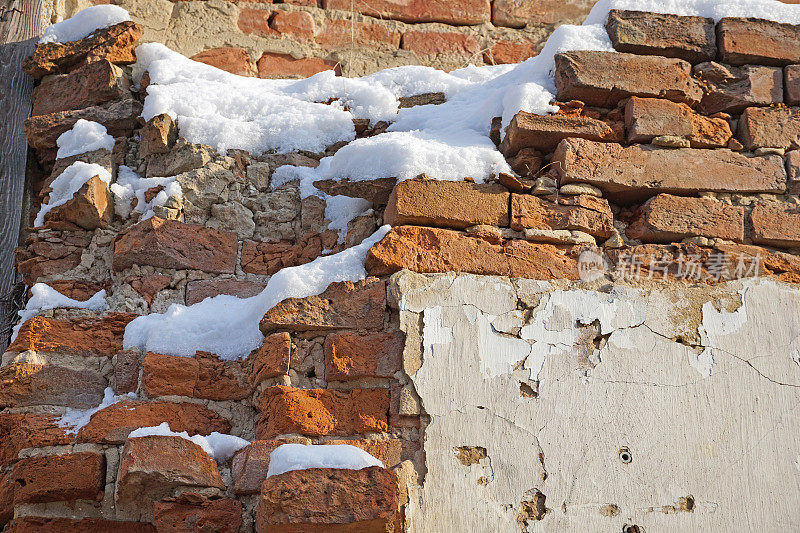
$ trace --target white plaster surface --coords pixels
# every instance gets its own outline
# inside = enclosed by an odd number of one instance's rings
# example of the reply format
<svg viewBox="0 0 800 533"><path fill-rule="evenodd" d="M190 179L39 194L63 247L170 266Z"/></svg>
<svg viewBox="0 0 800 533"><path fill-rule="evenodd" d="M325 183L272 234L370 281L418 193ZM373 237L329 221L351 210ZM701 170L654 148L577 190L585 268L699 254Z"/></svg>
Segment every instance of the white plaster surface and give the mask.
<svg viewBox="0 0 800 533"><path fill-rule="evenodd" d="M800 317L800 288L764 280L711 287L666 286L644 289L614 286L610 291L556 290L543 283L452 274L425 276L403 272L393 278L401 314L422 313L423 362L411 378L430 420L424 435L427 473L422 487L411 487L406 526L412 532L622 531L624 525L638 525L646 531L796 531L800 526ZM545 495L547 512L541 520L518 521L522 500L535 489ZM455 450L463 445L486 448L486 457L467 467L458 460ZM509 317L527 316L519 338L491 327L494 322L513 324ZM521 382L538 391L538 398L521 394ZM630 451L632 462L623 464L618 455L623 446ZM417 322L401 319L408 329ZM689 512L686 497L695 503Z"/></svg>

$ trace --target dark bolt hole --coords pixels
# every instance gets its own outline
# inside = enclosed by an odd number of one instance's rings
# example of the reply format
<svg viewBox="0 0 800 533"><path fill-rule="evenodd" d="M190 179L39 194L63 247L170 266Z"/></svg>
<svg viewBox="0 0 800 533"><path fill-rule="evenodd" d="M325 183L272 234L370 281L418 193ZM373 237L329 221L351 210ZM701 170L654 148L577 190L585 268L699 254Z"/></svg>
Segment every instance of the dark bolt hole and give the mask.
<svg viewBox="0 0 800 533"><path fill-rule="evenodd" d="M631 525L625 524L622 529L623 533L643 533L643 529L637 525Z"/></svg>
<svg viewBox="0 0 800 533"><path fill-rule="evenodd" d="M623 463L627 464L632 462L632 457L631 453L627 447L624 447L619 450L618 454L619 458ZM636 527L635 525L631 527ZM639 530L634 530L637 531Z"/></svg>

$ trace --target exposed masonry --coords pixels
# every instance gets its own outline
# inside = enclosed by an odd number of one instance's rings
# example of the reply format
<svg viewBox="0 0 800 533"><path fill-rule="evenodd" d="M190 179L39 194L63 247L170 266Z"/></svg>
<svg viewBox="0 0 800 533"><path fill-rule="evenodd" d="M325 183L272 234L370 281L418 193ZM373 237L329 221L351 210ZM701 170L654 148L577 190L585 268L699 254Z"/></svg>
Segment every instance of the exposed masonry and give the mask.
<svg viewBox="0 0 800 533"><path fill-rule="evenodd" d="M487 184L426 180L317 183L322 190L372 201L372 210L351 221L343 244L328 226L323 199L301 197L296 183L270 188L272 172L283 164L315 166L334 151L253 156L236 150L224 155L182 139L168 115L138 122L146 84L135 90L128 70L141 27L127 22L78 42L40 50L25 68L40 81L26 132L37 157L31 169L32 221L53 180L75 159L98 164L119 180L121 164L146 177L174 177L182 191L155 202L164 184L144 192L154 216L142 221L138 199L125 206L102 180L90 180L69 202L51 211L44 227L30 229L16 260L28 286L40 281L81 302L105 288L109 309L105 312L71 309L46 310L24 323L0 366L0 520L23 532L95 527L154 532L204 521L214 531L279 531L347 526L383 531L590 529L637 525L646 529L796 525L798 440L791 415L798 398L797 291L791 284L800 280L796 131L794 66L798 28L726 19L716 27L708 20L616 12L610 24L692 28L690 33L646 36L611 29L615 45L630 55L570 51L556 57L560 112L546 117L519 113L498 145L516 171ZM221 294L252 296L276 272L355 245L386 222L395 228L368 253L367 280L334 284L322 295L279 303L260 321L265 343L242 361L224 361L209 353L180 357L122 349L124 328L134 317ZM289 472L265 480L270 452L281 442L330 443L347 441L382 459L386 468ZM229 433L254 441L229 461L215 462L197 446L177 437L126 438L132 429L164 423L190 434ZM115 147L57 160L55 139L80 118L100 122L116 139ZM73 432L57 423L67 411L101 406L107 386L124 398L99 410ZM591 282L580 281L578 257L587 250L602 258L610 272ZM720 31L741 32L736 52L716 45ZM186 2L177 10L241 9L230 4ZM359 136L379 135L387 125L356 123ZM716 261L725 254L745 258L743 270ZM699 264L698 279L684 279L687 256ZM596 471L626 483L596 484ZM776 33L789 49L763 46ZM410 104L440 102L442 95L423 95ZM733 65L709 62L719 53ZM745 276L770 279L727 281Z"/></svg>

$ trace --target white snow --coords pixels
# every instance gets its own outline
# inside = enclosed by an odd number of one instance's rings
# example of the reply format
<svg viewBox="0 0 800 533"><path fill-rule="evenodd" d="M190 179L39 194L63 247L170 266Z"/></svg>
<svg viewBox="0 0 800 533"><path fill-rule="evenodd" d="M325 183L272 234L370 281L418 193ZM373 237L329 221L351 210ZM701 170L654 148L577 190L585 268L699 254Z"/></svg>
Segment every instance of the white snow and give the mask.
<svg viewBox="0 0 800 533"><path fill-rule="evenodd" d="M154 215L153 207L165 205L169 197L183 198L183 192L175 176L143 178L127 166L120 165L118 169L117 180L110 188L114 196L115 213L122 218L128 218L132 210L131 205L133 199L137 199L137 203L133 211L143 214L139 220L146 220ZM145 194L148 189L158 186L165 187L149 203L145 199Z"/></svg>
<svg viewBox="0 0 800 533"><path fill-rule="evenodd" d="M75 300L66 296L44 283L36 283L30 288L32 295L26 305L25 309L18 311L20 319L19 323L13 327L11 341L13 342L16 338L20 328L26 321L35 316L42 310L60 308L78 308L98 311L102 311L107 308L106 295L106 290L100 290L89 299L83 302Z"/></svg>
<svg viewBox="0 0 800 533"><path fill-rule="evenodd" d="M79 161L72 164L68 167L52 182L50 186L52 190L49 195L48 203L42 204L34 223L34 227L40 227L44 225L46 214L56 207L64 204L73 198L74 194L78 192L83 185L89 181L92 177L97 176L106 183L110 183L111 179L110 173L102 166Z"/></svg>
<svg viewBox="0 0 800 533"><path fill-rule="evenodd" d="M355 281L366 278L364 264L367 251L389 231L389 226L384 226L358 245L336 254L318 258L311 262L300 266L284 268L270 278L265 288L259 295L244 299L228 295L221 295L206 299L191 306L172 304L165 313L154 313L136 318L126 326L123 342L125 348L138 348L168 355L193 356L197 350L214 353L224 359L235 359L245 357L262 343L263 337L259 329L259 322L266 312L284 299L305 297L320 294L333 282L346 281Z"/></svg>
<svg viewBox="0 0 800 533"><path fill-rule="evenodd" d="M96 407L88 409L81 409L67 408L66 412L61 416L57 422L58 427L66 428L66 432L70 434L75 434L88 424L93 414L120 401L127 399L134 399L137 397L135 393L129 393L121 395L115 395L112 387L107 387L104 391L104 397L100 404Z"/></svg>
<svg viewBox="0 0 800 533"><path fill-rule="evenodd" d="M267 477L282 474L289 471L317 468L332 468L358 470L373 466L385 467L382 462L365 451L355 446L349 445L307 445L290 443L279 446L271 453Z"/></svg>
<svg viewBox="0 0 800 533"><path fill-rule="evenodd" d="M96 150L103 148L110 151L113 150L115 142L113 137L107 133L107 129L102 125L96 122L79 119L72 128L59 136L56 142L58 147L57 158L64 158Z"/></svg>
<svg viewBox="0 0 800 533"><path fill-rule="evenodd" d="M207 436L197 435L190 436L186 431L182 432L175 432L171 430L168 423L164 422L158 426L146 427L136 429L129 434L127 438L133 438L149 436L177 436L193 442L198 445L210 456L220 463L224 463L231 459L236 452L250 444L250 442L242 438L236 436L214 432Z"/></svg>
<svg viewBox="0 0 800 533"><path fill-rule="evenodd" d="M67 20L48 26L38 43L64 43L79 40L92 34L97 30L109 27L122 22L131 20L129 13L123 8L113 5L97 5L83 9Z"/></svg>

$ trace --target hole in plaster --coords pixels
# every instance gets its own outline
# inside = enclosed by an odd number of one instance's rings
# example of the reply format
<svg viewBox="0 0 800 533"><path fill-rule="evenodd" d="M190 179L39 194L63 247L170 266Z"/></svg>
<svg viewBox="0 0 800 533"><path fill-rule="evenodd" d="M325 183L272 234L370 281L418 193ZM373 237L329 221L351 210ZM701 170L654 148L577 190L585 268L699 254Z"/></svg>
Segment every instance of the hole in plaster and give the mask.
<svg viewBox="0 0 800 533"><path fill-rule="evenodd" d="M479 462L481 460L487 458L487 453L486 448L478 446L461 446L456 448L455 449L457 458L461 464L468 467Z"/></svg>
<svg viewBox="0 0 800 533"><path fill-rule="evenodd" d="M605 346L611 334L598 335L593 338L593 345L596 350L602 350Z"/></svg>
<svg viewBox="0 0 800 533"><path fill-rule="evenodd" d="M627 447L621 447L618 453L619 458L623 463L627 464L632 462L632 455Z"/></svg>
<svg viewBox="0 0 800 533"><path fill-rule="evenodd" d="M608 504L600 507L599 511L602 516L609 517L614 517L619 515L620 511L619 507L615 504Z"/></svg>
<svg viewBox="0 0 800 533"><path fill-rule="evenodd" d="M529 385L527 383L519 382L520 390L520 395L525 398L538 398L538 393Z"/></svg>
<svg viewBox="0 0 800 533"><path fill-rule="evenodd" d="M627 525L623 525L622 532L625 533L644 533L644 529L637 525L633 525L625 524Z"/></svg>
<svg viewBox="0 0 800 533"><path fill-rule="evenodd" d="M523 499L520 503L520 511L517 520L523 531L527 530L528 522L533 520L538 521L542 520L548 511L545 505L546 496L542 492L537 489L531 489L524 494Z"/></svg>

